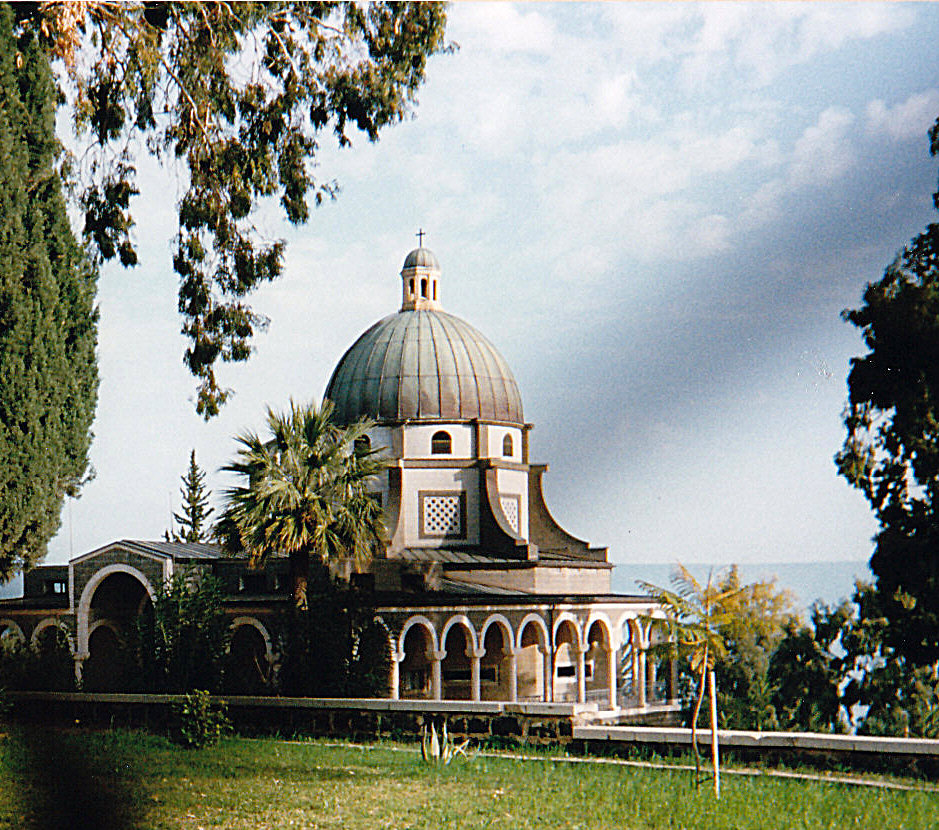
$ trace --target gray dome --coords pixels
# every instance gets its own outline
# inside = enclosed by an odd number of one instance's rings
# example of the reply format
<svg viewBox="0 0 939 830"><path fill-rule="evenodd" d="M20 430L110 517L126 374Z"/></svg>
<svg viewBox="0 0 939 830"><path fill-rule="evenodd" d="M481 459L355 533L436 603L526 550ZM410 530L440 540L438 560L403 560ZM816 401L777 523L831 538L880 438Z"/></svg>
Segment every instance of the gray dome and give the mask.
<svg viewBox="0 0 939 830"><path fill-rule="evenodd" d="M434 254L428 248L420 247L411 251L407 256L404 262L403 269L418 267L426 267L439 270L439 264Z"/></svg>
<svg viewBox="0 0 939 830"><path fill-rule="evenodd" d="M361 335L340 360L328 384L325 396L335 404L335 418L341 423L350 423L364 416L382 422L400 422L406 420L461 420L480 419L523 424L522 402L516 382L503 358L489 341L469 324L452 315L436 310L406 310L383 318Z"/></svg>

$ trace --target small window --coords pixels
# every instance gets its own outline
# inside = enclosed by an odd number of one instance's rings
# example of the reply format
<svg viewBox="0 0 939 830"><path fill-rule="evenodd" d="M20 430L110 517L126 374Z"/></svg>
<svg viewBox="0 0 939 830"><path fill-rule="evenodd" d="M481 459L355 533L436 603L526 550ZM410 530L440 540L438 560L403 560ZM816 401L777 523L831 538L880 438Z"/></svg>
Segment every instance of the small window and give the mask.
<svg viewBox="0 0 939 830"><path fill-rule="evenodd" d="M356 453L361 454L368 453L371 449L371 444L370 439L366 434L355 439L354 446Z"/></svg>
<svg viewBox="0 0 939 830"><path fill-rule="evenodd" d="M502 447L502 452L503 456L510 457L513 455L513 440L511 434L506 434L504 437Z"/></svg>
<svg viewBox="0 0 939 830"><path fill-rule="evenodd" d="M438 431L432 436L431 445L431 454L451 454L452 448L452 442L450 434L445 431Z"/></svg>
<svg viewBox="0 0 939 830"><path fill-rule="evenodd" d="M409 295L413 300L415 293L415 281L412 277L409 282Z"/></svg>
<svg viewBox="0 0 939 830"><path fill-rule="evenodd" d="M436 301L437 299L437 284L436 279L433 283L433 300Z"/></svg>
<svg viewBox="0 0 939 830"><path fill-rule="evenodd" d="M557 666L557 676L567 678L575 677L576 673L576 667L573 665L567 664L569 665L561 665Z"/></svg>
<svg viewBox="0 0 939 830"><path fill-rule="evenodd" d="M427 286L427 282L426 278L421 280L421 296L426 299L428 296Z"/></svg>
<svg viewBox="0 0 939 830"><path fill-rule="evenodd" d="M45 594L64 595L66 592L66 585L65 581L59 580L48 580L45 584Z"/></svg>

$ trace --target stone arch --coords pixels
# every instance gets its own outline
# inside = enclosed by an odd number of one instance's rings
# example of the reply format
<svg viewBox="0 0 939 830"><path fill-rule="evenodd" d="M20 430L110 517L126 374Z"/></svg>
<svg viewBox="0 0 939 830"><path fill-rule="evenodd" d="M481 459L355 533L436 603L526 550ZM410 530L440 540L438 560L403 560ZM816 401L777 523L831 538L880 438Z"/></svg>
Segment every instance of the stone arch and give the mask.
<svg viewBox="0 0 939 830"><path fill-rule="evenodd" d="M509 620L502 613L494 613L487 617L480 630L479 639L480 643L484 642L488 630L492 625L496 625L502 628L506 637L506 641L509 646L514 646L516 637L515 633Z"/></svg>
<svg viewBox="0 0 939 830"><path fill-rule="evenodd" d="M565 611L559 618L554 627L554 700L559 701L568 701L581 702L584 678L584 655L582 629L573 615Z"/></svg>
<svg viewBox="0 0 939 830"><path fill-rule="evenodd" d="M480 661L480 699L485 700L512 700L516 696L515 665L515 635L507 618L501 614L491 614L483 624L479 639L482 649Z"/></svg>
<svg viewBox="0 0 939 830"><path fill-rule="evenodd" d="M393 657L397 665L398 677L398 696L405 699L430 699L439 693L439 674L435 675L435 667L440 667L436 659L439 652L436 629L429 619L422 615L416 615L409 618L402 628L398 638L398 646Z"/></svg>
<svg viewBox="0 0 939 830"><path fill-rule="evenodd" d="M470 637L468 644L475 650L478 646L476 631L470 619L464 614L455 614L449 618L445 624L440 636L441 649L445 649L446 639L452 627L458 624L464 626L468 630Z"/></svg>
<svg viewBox="0 0 939 830"><path fill-rule="evenodd" d="M238 627L245 626L250 626L257 630L263 640L265 649L265 657L269 662L273 662L274 657L271 638L269 633L263 623L253 616L240 616L233 619L230 625L230 628L233 634Z"/></svg>
<svg viewBox="0 0 939 830"><path fill-rule="evenodd" d="M617 704L617 677L616 652L614 637L608 617L604 614L594 613L588 620L585 637L587 649L584 656L585 678L585 694L587 700L593 702L615 708Z"/></svg>
<svg viewBox="0 0 939 830"><path fill-rule="evenodd" d="M230 624L231 636L226 656L224 678L226 691L235 694L259 694L265 691L269 683L274 659L270 636L265 626L253 616L238 616Z"/></svg>
<svg viewBox="0 0 939 830"><path fill-rule="evenodd" d="M549 701L552 695L551 676L551 661L550 636L543 618L536 613L529 613L523 618L516 631L517 694L519 700Z"/></svg>
<svg viewBox="0 0 939 830"><path fill-rule="evenodd" d="M400 653L404 653L405 638L408 632L413 626L418 625L424 627L427 631L431 641L430 645L434 651L439 650L439 643L435 627L431 621L424 615L414 615L406 620L402 627L398 638L396 651Z"/></svg>
<svg viewBox="0 0 939 830"><path fill-rule="evenodd" d="M526 645L523 641L527 630L533 630L541 634L540 645L546 649L549 647L550 637L547 626L540 615L533 613L529 613L523 618L516 631L516 647L520 649Z"/></svg>
<svg viewBox="0 0 939 830"><path fill-rule="evenodd" d="M473 699L474 694L473 671L473 660L479 656L475 629L466 615L456 614L447 621L441 634L441 660L442 699Z"/></svg>
<svg viewBox="0 0 939 830"><path fill-rule="evenodd" d="M69 645L70 650L74 655L75 647L75 642L71 632L67 626L59 619L55 617L46 617L39 622L33 629L30 639L30 646L34 649L38 646L41 633L51 627L56 627L64 634ZM1 626L3 621L0 621Z"/></svg>
<svg viewBox="0 0 939 830"><path fill-rule="evenodd" d="M86 658L89 653L89 639L91 634L89 616L94 595L99 586L110 576L121 573L129 575L140 582L151 602L155 601L156 593L147 577L139 570L129 565L122 563L116 563L104 567L95 573L84 587L77 609L77 652L79 657Z"/></svg>
<svg viewBox="0 0 939 830"><path fill-rule="evenodd" d="M14 648L17 641L20 646L25 646L28 642L20 625L14 620L7 618L2 618L0 621L0 648Z"/></svg>
<svg viewBox="0 0 939 830"><path fill-rule="evenodd" d="M573 632L571 642L579 648L583 648L583 630L581 625L572 613L567 611L562 613L556 618L554 626L553 635L555 644L557 644L559 636L563 628L567 627L569 631Z"/></svg>

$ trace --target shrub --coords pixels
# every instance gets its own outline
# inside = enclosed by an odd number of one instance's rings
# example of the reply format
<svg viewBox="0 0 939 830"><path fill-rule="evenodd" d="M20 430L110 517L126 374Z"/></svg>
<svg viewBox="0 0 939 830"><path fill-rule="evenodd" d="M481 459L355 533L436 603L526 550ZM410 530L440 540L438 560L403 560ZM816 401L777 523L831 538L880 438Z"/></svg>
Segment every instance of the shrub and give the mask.
<svg viewBox="0 0 939 830"><path fill-rule="evenodd" d="M222 736L231 727L226 713L227 707L222 702L213 702L209 691L193 690L183 696L181 701L173 704L173 722L170 736L172 741L188 748L200 748L216 744Z"/></svg>

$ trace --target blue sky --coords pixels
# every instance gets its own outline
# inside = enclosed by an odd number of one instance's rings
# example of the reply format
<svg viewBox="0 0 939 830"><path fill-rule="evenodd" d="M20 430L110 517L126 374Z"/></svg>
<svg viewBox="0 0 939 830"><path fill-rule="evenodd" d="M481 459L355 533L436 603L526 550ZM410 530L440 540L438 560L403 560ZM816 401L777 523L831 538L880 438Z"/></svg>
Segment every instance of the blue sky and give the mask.
<svg viewBox="0 0 939 830"><path fill-rule="evenodd" d="M216 491L227 484L217 469L234 453L233 434L261 426L265 407L320 398L336 361L360 332L400 304L398 271L421 226L442 265L442 306L483 330L506 357L521 387L526 419L534 423L531 459L551 464L545 487L551 510L573 533L610 547L613 562L761 562L868 558L874 526L865 502L834 474L848 359L863 350L858 333L839 319L909 239L932 220L937 163L928 155L926 131L939 112L939 8L936 4L634 3L626 4L455 4L447 34L461 48L431 60L415 117L391 129L373 146L363 137L341 152L325 140L318 173L343 187L338 200L317 209L306 227L289 228L272 206L257 218L267 234L288 239L286 276L257 294L254 307L272 319L250 363L220 372L237 396L207 425L193 411L194 382L184 370L170 251L179 186L175 172L146 163L136 212L142 265L130 272L107 266L100 281L100 398L92 456L98 477L66 509L48 561L61 561L118 538L161 538L192 447Z"/></svg>

